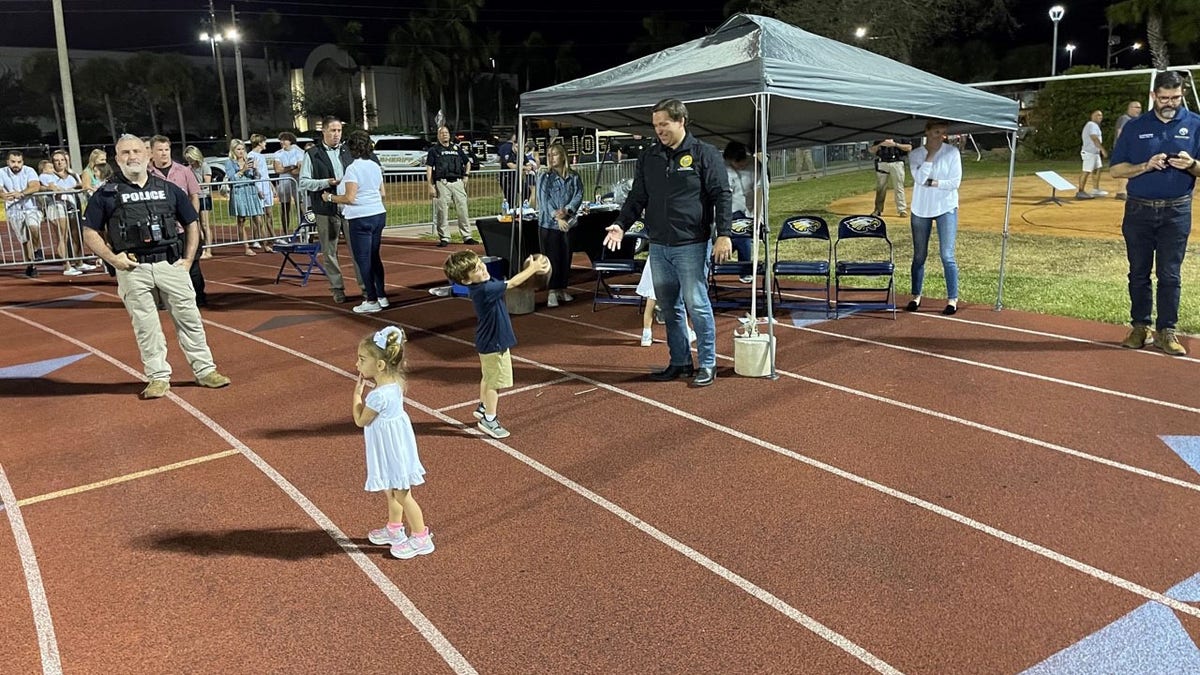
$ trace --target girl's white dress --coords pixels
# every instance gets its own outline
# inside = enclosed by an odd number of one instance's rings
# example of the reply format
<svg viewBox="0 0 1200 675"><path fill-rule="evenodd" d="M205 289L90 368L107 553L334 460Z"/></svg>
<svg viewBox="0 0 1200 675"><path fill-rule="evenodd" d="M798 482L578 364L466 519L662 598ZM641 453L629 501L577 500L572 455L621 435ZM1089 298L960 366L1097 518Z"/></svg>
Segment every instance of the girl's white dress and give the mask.
<svg viewBox="0 0 1200 675"><path fill-rule="evenodd" d="M365 405L378 413L376 418L364 428L367 476L365 491L381 491L387 489L406 489L424 482L425 469L419 460L415 436L410 419L403 405L403 393L399 384L385 384L377 387L366 395Z"/></svg>

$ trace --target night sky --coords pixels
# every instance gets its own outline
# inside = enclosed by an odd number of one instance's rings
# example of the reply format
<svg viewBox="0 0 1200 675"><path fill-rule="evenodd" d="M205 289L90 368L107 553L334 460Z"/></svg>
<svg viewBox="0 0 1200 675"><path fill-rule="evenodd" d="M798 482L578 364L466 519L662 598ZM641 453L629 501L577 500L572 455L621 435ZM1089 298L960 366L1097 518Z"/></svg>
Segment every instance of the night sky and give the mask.
<svg viewBox="0 0 1200 675"><path fill-rule="evenodd" d="M573 40L584 75L628 61L627 44L640 33L642 16L660 11L672 19L687 21L697 36L723 23L723 0L647 1L609 0L598 5L591 3L551 4L490 0L481 13L480 26L500 32L504 43L516 46L535 28L552 44ZM209 52L196 39L208 15L206 2L147 0L63 0L70 48L134 50L142 49L177 50L203 55ZM293 17L300 27L284 46L294 65L299 65L309 49L331 38L322 21L331 3L315 0L242 0L235 3L239 15L247 19L270 8ZM1102 64L1105 50L1104 0L1074 0L1061 3L1068 8L1059 30L1059 47L1071 42L1078 44L1074 64ZM0 15L4 16L3 42L8 46L54 48L52 19L46 1L0 0ZM423 2L412 0L349 0L335 4L341 18L361 21L365 26L368 47L383 48L388 30ZM995 44L1050 44L1053 27L1046 12L1053 2L1018 0L1010 4L1021 26L1011 35L995 35ZM1144 65L1150 61L1144 51L1122 54L1121 66ZM229 17L229 1L215 2L219 19ZM1122 29L1122 47L1134 40L1131 29ZM254 52L253 35L245 50ZM143 27L131 32L131 24Z"/></svg>

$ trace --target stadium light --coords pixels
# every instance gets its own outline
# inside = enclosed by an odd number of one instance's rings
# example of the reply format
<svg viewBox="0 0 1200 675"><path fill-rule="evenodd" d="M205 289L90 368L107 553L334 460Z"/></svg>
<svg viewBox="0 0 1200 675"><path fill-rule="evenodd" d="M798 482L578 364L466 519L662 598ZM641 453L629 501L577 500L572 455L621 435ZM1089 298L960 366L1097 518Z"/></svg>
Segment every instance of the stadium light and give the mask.
<svg viewBox="0 0 1200 675"><path fill-rule="evenodd" d="M1061 5L1055 5L1049 9L1049 17L1053 23L1053 38L1052 61L1051 76L1057 75L1057 53L1058 25L1065 13L1065 8Z"/></svg>
<svg viewBox="0 0 1200 675"><path fill-rule="evenodd" d="M1069 42L1065 47L1065 48L1069 55L1069 62L1068 69L1070 69L1073 64L1073 54L1077 46Z"/></svg>

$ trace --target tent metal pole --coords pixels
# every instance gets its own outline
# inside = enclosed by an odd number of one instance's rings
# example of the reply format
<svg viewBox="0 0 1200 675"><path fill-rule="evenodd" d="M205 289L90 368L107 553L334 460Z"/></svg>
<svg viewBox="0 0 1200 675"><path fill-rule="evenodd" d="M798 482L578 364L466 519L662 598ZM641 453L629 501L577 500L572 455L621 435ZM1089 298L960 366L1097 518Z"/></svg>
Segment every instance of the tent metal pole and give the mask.
<svg viewBox="0 0 1200 675"><path fill-rule="evenodd" d="M754 245L759 247L761 237L759 231L759 224L766 228L769 237L769 177L765 171L767 155L767 144L770 95L760 93L759 136L760 148L755 159L756 169L761 165L764 169L761 173L759 184L761 188L762 199L761 210L755 213ZM771 247L768 242L765 247L764 258L766 266L765 274L766 284L766 310L768 333L768 343L771 379L777 379L773 302L773 275L771 255ZM757 260L757 252L752 259ZM757 322L757 317L752 317L753 321Z"/></svg>
<svg viewBox="0 0 1200 675"><path fill-rule="evenodd" d="M519 257L524 250L523 243L523 229L524 207L521 199L524 189L525 178L524 173L526 162L525 163L524 115L519 112L517 118L517 146L513 149L518 158L517 178L513 183L514 192L510 206L512 210L511 216L510 251L508 277L510 278L520 271L520 266L522 262Z"/></svg>
<svg viewBox="0 0 1200 675"><path fill-rule="evenodd" d="M1004 220L1002 231L1002 240L1000 264L999 270L997 296L994 309L998 311L1003 310L1003 294L1007 249L1009 237L1010 217L1015 165L1015 158L1017 142L1017 135L1015 131L1009 134L1010 165L1009 170L1005 204Z"/></svg>

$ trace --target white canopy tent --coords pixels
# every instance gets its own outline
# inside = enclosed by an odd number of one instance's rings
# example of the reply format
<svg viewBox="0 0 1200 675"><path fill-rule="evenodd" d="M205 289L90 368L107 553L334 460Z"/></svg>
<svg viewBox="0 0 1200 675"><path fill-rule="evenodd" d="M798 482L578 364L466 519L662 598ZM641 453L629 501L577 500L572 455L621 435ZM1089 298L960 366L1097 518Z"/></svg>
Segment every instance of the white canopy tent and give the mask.
<svg viewBox="0 0 1200 675"><path fill-rule="evenodd" d="M736 139L762 154L773 149L922 135L927 118L948 120L951 133L1008 131L1010 151L1015 149L1018 102L940 78L873 53L798 29L776 19L743 13L730 18L712 34L596 74L520 95L520 131L526 118L547 119L572 125L651 135L650 110L659 99L677 98L688 104L688 132L719 147ZM1003 235L1001 275L1008 236L1014 152L1010 152L1010 166ZM756 213L769 214L769 185L760 179ZM776 375L771 351L771 376ZM767 293L768 316L772 300ZM773 323L767 323L773 340Z"/></svg>

